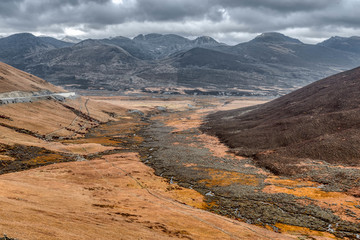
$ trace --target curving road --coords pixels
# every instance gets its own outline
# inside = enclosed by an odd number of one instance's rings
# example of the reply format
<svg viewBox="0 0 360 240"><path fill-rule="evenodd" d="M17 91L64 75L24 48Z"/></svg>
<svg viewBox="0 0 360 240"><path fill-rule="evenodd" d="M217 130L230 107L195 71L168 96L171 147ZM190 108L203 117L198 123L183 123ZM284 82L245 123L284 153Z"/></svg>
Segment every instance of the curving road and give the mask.
<svg viewBox="0 0 360 240"><path fill-rule="evenodd" d="M14 97L0 98L0 105L8 104L17 103L31 102L35 100L35 101L40 99L53 98L59 100L61 100L67 98L73 98L77 96L75 92L67 92L65 93L54 93L50 94L36 95L24 97Z"/></svg>

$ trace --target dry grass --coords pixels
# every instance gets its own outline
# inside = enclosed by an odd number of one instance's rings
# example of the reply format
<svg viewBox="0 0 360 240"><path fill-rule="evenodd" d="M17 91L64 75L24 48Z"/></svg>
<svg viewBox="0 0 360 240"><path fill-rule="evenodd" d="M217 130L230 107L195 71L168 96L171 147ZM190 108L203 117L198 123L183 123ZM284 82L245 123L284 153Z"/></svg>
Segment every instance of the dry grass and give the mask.
<svg viewBox="0 0 360 240"><path fill-rule="evenodd" d="M62 88L56 87L42 79L35 76L19 70L12 67L4 63L0 62L0 93L10 92L13 91L36 92L42 90L49 90L53 92L66 92Z"/></svg>
<svg viewBox="0 0 360 240"><path fill-rule="evenodd" d="M210 178L208 179L203 179L198 182L204 184L208 187L221 186L227 186L235 184L238 184L252 186L257 186L260 184L261 180L256 177L255 175L239 173L237 172L228 171L215 169L205 169ZM199 169L194 168L198 171Z"/></svg>
<svg viewBox="0 0 360 240"><path fill-rule="evenodd" d="M323 208L331 209L335 215L339 216L343 220L355 223L359 223L358 216L360 216L360 210L354 206L360 201L356 198L347 194L339 192L327 192L318 188L312 187L301 187L289 188L278 186L273 185L269 185L263 189L264 192L269 193L284 193L291 194L298 197L305 197L308 199L316 200L311 203L319 206ZM355 215L349 215L348 213L350 211Z"/></svg>
<svg viewBox="0 0 360 240"><path fill-rule="evenodd" d="M300 235L299 238L300 239L304 238L302 237L305 236L311 236L311 238L309 237L309 239L325 240L326 239L337 239L333 234L325 232L322 232L311 230L307 228L296 226L289 225L278 223L274 225L282 231L280 232L293 234L295 235L299 234L304 235L301 237Z"/></svg>
<svg viewBox="0 0 360 240"><path fill-rule="evenodd" d="M249 239L292 239L292 237L275 233L265 229L228 219L211 213L186 206L182 202L199 208L203 203L203 196L193 190L181 188L175 184L171 185L161 178L154 175L153 170L141 163L137 155L133 153L106 156L106 158L85 162L64 163L35 169L29 171L9 174L0 176L0 206L4 211L0 212L1 221L0 226L0 231L5 232L10 236L21 239L117 239L121 236L127 239L176 239L180 238L191 239L228 239L232 238Z"/></svg>
<svg viewBox="0 0 360 240"><path fill-rule="evenodd" d="M194 190L186 189L154 175L153 170L141 163L136 153L124 153L107 156L90 161L81 162L63 163L12 174L0 175L0 207L7 210L1 218L6 220L0 224L0 231L6 232L9 236L30 239L115 239L120 235L130 239L136 238L155 239L189 238L198 239L225 239L229 238L252 239L292 239L287 235L280 235L262 228L235 221L185 206L184 204L203 209L210 209L218 204L217 202L204 202L204 197ZM85 102L92 117L103 122L110 120L117 121L99 125L90 131L86 130L86 137L54 142L48 142L25 134L17 133L8 128L6 138L14 144L19 141L30 146L36 145L58 151L62 149L80 154L115 148L119 144L140 144L144 139L133 134L140 129L139 117L129 113L123 107L141 106L137 99L134 104L122 103L110 105L111 100L100 101L96 98L87 101L83 98L65 103L86 113ZM228 186L235 183L240 185L257 186L259 182L255 175L212 169L207 169L208 179L203 179L202 184L209 186ZM169 126L186 131L197 127L208 109L200 109L192 112L190 118L184 117L190 112L165 114L160 120ZM212 137L205 135L200 135L194 147L207 148L216 156L227 156L227 148ZM28 164L44 164L57 161L61 158L52 152L47 156L30 158ZM0 119L11 124L18 124L18 115L10 111L5 114L13 119L14 123L4 118ZM151 103L149 98L143 111L149 111L159 103ZM52 129L54 123L49 120L44 120L45 128ZM68 109L60 107L63 115L75 113ZM187 102L181 105L177 99L176 106L187 110ZM222 104L216 100L212 109ZM35 129L34 125L28 123L27 128ZM53 105L42 104L47 109ZM184 167L197 167L189 164ZM278 185L285 184L279 180ZM241 162L240 158L233 158ZM36 111L41 111L39 106ZM52 112L46 109L50 115Z"/></svg>
<svg viewBox="0 0 360 240"><path fill-rule="evenodd" d="M203 131L218 137L224 143L231 148L233 152L241 156L252 156L258 166L268 170L277 175L298 177L312 172L312 180L320 181L317 175L328 174L328 178L333 186L342 184L341 190L345 191L350 188L359 187L359 181L353 178L354 174L336 173L331 172L325 173L315 173L316 170L321 171L321 167L308 164L309 161L317 161L318 166L322 162L340 168L340 165L360 168L360 102L359 95L360 84L359 79L360 67L316 82L289 94L259 106L220 112L209 115L208 120L202 127ZM358 191L348 191L356 196ZM323 176L321 181L325 181L327 176Z"/></svg>

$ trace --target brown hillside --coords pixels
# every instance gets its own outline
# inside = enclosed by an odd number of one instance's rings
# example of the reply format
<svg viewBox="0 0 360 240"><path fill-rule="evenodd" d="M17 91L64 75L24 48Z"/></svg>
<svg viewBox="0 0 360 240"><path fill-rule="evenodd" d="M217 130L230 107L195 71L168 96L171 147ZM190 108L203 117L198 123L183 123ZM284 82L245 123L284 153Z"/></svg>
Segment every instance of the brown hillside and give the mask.
<svg viewBox="0 0 360 240"><path fill-rule="evenodd" d="M15 91L34 92L44 90L48 90L54 92L60 92L65 91L61 88L53 85L40 78L12 67L4 63L0 62L0 93Z"/></svg>
<svg viewBox="0 0 360 240"><path fill-rule="evenodd" d="M141 152L146 151L142 146L144 139L139 134L146 125L141 115L132 113L128 110L138 109L147 114L156 114L156 106L165 106L170 109L185 111L189 104L197 104L188 100L173 101L149 98L109 97L96 97L69 99L63 102L52 100L41 100L31 103L0 105L0 205L1 213L0 232L17 239L157 239L297 239L285 233L281 234L259 227L204 211L210 206L203 195L193 189L187 189L156 175L154 170L142 162ZM306 234L323 234L305 228ZM172 118L178 119L177 111Z"/></svg>
<svg viewBox="0 0 360 240"><path fill-rule="evenodd" d="M323 79L289 94L257 107L220 112L210 115L207 123L203 126L203 130L217 136L239 154L253 156L262 166L280 174L289 174L298 173L307 169L293 166L305 159L322 160L332 164L344 164L348 166L360 166L360 67Z"/></svg>

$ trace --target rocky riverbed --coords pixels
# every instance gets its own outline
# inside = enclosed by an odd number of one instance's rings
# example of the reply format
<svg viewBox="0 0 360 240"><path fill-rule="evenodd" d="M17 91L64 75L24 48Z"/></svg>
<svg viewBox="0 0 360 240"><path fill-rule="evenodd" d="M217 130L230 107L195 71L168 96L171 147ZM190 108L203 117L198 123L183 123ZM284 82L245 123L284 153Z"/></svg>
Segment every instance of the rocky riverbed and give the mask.
<svg viewBox="0 0 360 240"><path fill-rule="evenodd" d="M358 207L359 199L340 192L324 191L322 183L307 181L303 179L291 179L277 176L258 167L253 159L236 156L215 138L202 133L198 128L204 117L208 111L218 107L210 102L198 100L194 105L183 111L175 111L165 112L149 118L149 124L143 133L145 139L140 148L148 150L142 153L142 160L154 169L157 175L168 178L170 182L175 182L184 187L194 189L204 195L210 211L249 223L260 225L272 230L280 232L297 230L301 232L330 237L334 234L338 237L358 238L360 233L360 212Z"/></svg>
<svg viewBox="0 0 360 240"><path fill-rule="evenodd" d="M49 139L41 139L31 136L20 142L27 133L21 131L2 139L0 158L3 162L3 172L16 172L0 176L0 185L4 186L0 198L1 209L8 209L0 213L0 217L12 216L0 225L0 230L12 237L31 239L45 238L50 239L82 237L76 239L89 239L95 236L112 238L123 232L129 238L137 235L149 239L175 238L198 239L290 239L299 237L305 239L357 238L359 233L360 199L341 192L325 191L320 183L301 179L281 178L258 167L251 158L243 158L230 153L227 147L211 136L201 133L199 127L208 113L223 109L231 109L261 103L266 100L252 98L188 96L174 97L144 95L140 96L106 97L92 97L87 100L79 100L81 108L75 100L67 101L68 107L62 109L76 120L76 124L71 123L67 129L59 130L50 120L45 131L52 133ZM0 119L8 125L17 125L16 112L8 110L3 111L5 118ZM47 230L35 224L40 218L50 226ZM101 229L84 233L85 229L92 229L100 223ZM34 132L33 124L23 126L30 132ZM66 219L60 224L56 219L61 215ZM30 215L35 213L34 218L23 218L24 213ZM17 170L31 169L22 173ZM71 229L66 233L61 228ZM31 140L36 145L31 148ZM15 130L1 126L9 131ZM12 144L17 141L20 145Z"/></svg>

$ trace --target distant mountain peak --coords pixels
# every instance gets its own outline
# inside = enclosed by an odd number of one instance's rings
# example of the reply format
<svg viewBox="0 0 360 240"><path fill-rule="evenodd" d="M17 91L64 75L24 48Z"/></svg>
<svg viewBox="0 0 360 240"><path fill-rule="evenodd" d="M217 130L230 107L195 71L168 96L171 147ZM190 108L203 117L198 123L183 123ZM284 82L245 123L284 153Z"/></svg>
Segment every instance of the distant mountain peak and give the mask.
<svg viewBox="0 0 360 240"><path fill-rule="evenodd" d="M343 51L345 51L353 53L360 53L360 37L356 36L348 37L344 37L334 36L320 43L318 43L318 45Z"/></svg>
<svg viewBox="0 0 360 240"><path fill-rule="evenodd" d="M360 37L358 36L351 36L350 39L359 40L360 40Z"/></svg>
<svg viewBox="0 0 360 240"><path fill-rule="evenodd" d="M135 41L149 42L166 41L171 41L175 40L182 41L190 41L190 40L181 36L174 34L165 34L152 33L148 34L145 35L141 34L140 34L132 39Z"/></svg>
<svg viewBox="0 0 360 240"><path fill-rule="evenodd" d="M137 40L144 41L145 40L145 36L142 34L140 34L138 35L132 39L136 41Z"/></svg>
<svg viewBox="0 0 360 240"><path fill-rule="evenodd" d="M337 36L333 36L328 39L323 42L336 41L340 41L355 40L360 40L360 37L358 36L345 37Z"/></svg>
<svg viewBox="0 0 360 240"><path fill-rule="evenodd" d="M114 37L110 37L107 39L111 40L115 40L113 39L118 40L132 40L130 38L122 36L116 36Z"/></svg>
<svg viewBox="0 0 360 240"><path fill-rule="evenodd" d="M197 38L194 41L194 43L199 45L200 43L200 45L205 44L219 44L216 40L208 36L201 36Z"/></svg>
<svg viewBox="0 0 360 240"><path fill-rule="evenodd" d="M157 38L164 36L161 34L155 33L151 33L149 34L145 34L147 35L140 34L133 39L134 40L144 41Z"/></svg>
<svg viewBox="0 0 360 240"><path fill-rule="evenodd" d="M87 40L84 40L74 45L74 47L86 47L90 46L103 45L99 40L89 39L85 39Z"/></svg>
<svg viewBox="0 0 360 240"><path fill-rule="evenodd" d="M333 36L329 39L345 39L345 37L337 36Z"/></svg>
<svg viewBox="0 0 360 240"><path fill-rule="evenodd" d="M286 35L276 32L267 32L259 35L252 40L252 42L260 42L279 43L295 43L299 44L303 43L300 40L286 36Z"/></svg>
<svg viewBox="0 0 360 240"><path fill-rule="evenodd" d="M30 33L18 33L16 34L11 35L7 38L11 38L26 39L34 39L38 38L34 35Z"/></svg>
<svg viewBox="0 0 360 240"><path fill-rule="evenodd" d="M162 34L154 33L149 33L151 34L147 34L144 36L146 40L154 39L164 36Z"/></svg>
<svg viewBox="0 0 360 240"><path fill-rule="evenodd" d="M78 43L82 41L83 40L72 36L65 36L65 37L60 40L62 41L72 43Z"/></svg>
<svg viewBox="0 0 360 240"><path fill-rule="evenodd" d="M21 33L16 33L9 36L30 36L34 37L36 36L31 33L25 32Z"/></svg>

